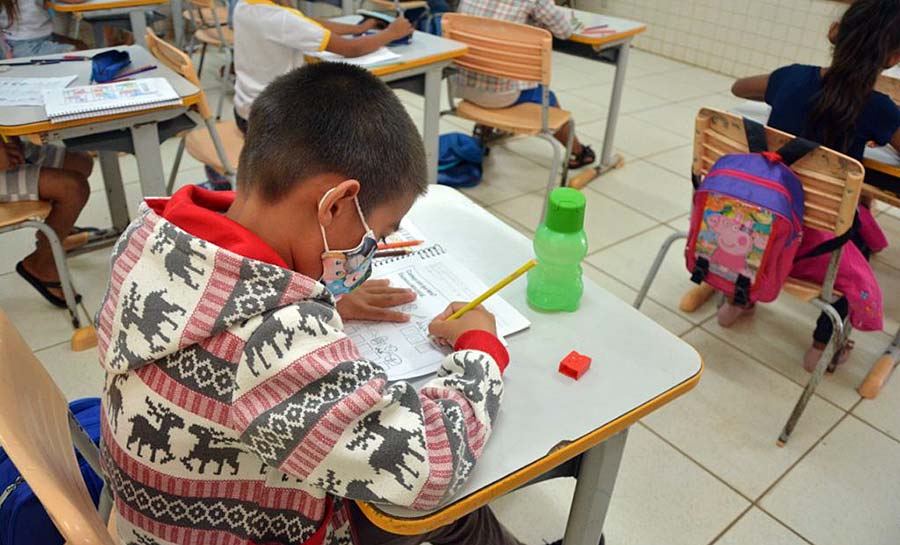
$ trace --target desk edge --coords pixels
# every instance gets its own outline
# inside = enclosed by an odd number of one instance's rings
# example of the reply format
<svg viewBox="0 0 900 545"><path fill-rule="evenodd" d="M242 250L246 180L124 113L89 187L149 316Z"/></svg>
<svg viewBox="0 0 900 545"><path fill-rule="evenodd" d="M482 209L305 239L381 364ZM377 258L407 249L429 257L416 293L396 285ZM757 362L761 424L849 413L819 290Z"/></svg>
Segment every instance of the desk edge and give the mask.
<svg viewBox="0 0 900 545"><path fill-rule="evenodd" d="M53 0L45 2L45 6L52 8L56 11L72 13L77 12L86 12L127 8L160 5L169 3L169 0L135 0L121 1L111 0L98 2L93 4L86 3L71 4Z"/></svg>
<svg viewBox="0 0 900 545"><path fill-rule="evenodd" d="M153 108L103 116L80 119L54 124L50 120L20 125L0 125L0 134L7 136L24 136L37 134L95 123L124 119L151 112L179 108L185 108L189 109L201 102L202 91L182 98L182 104L177 106L169 106L157 108Z"/></svg>
<svg viewBox="0 0 900 545"><path fill-rule="evenodd" d="M438 63L447 60L451 60L464 55L468 50L467 46L463 48L403 63L387 64L369 67L361 66L374 75L379 77L419 67ZM306 62L329 62L310 55L304 55Z"/></svg>
<svg viewBox="0 0 900 545"><path fill-rule="evenodd" d="M574 34L568 38L568 41L594 46L598 46L632 37L646 31L647 27L645 26L641 26L634 29L620 33L604 36L598 36L597 38L593 38L578 34Z"/></svg>
<svg viewBox="0 0 900 545"><path fill-rule="evenodd" d="M506 494L593 447L671 401L685 394L697 385L705 367L702 356L694 350L700 361L700 367L694 375L651 400L582 437L502 479L491 484L479 491L445 508L419 518L401 519L393 517L371 504L358 501L356 503L369 521L385 531L400 535L418 535L435 530L448 524Z"/></svg>

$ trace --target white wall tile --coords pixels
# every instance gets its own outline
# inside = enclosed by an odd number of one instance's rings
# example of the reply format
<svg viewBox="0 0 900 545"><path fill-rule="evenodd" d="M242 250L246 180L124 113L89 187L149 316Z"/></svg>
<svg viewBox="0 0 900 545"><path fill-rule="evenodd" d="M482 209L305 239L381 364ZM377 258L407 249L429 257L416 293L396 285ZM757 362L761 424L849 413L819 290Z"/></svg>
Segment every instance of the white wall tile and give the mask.
<svg viewBox="0 0 900 545"><path fill-rule="evenodd" d="M647 31L634 42L636 47L734 76L743 76L794 62L824 64L830 57L830 48L826 36L828 26L842 14L847 4L830 0L758 0L752 3L741 0L578 0L578 8L641 21L647 25Z"/></svg>

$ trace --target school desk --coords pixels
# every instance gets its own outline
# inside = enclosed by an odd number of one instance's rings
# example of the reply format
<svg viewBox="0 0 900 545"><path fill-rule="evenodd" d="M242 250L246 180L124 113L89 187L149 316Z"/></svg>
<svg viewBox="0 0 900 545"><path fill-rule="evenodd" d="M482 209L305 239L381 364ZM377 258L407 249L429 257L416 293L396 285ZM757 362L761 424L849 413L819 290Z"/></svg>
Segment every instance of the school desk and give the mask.
<svg viewBox="0 0 900 545"><path fill-rule="evenodd" d="M74 4L63 2L59 0L50 0L45 3L46 7L60 13L78 13L83 15L88 23L91 16L120 16L129 18L131 31L137 44L144 45L144 37L146 30L146 14L170 0L87 0L81 3ZM95 45L101 45L105 44L101 25L92 25L92 29Z"/></svg>
<svg viewBox="0 0 900 545"><path fill-rule="evenodd" d="M416 31L408 45L391 46L390 50L398 54L400 58L388 64L365 67L393 88L402 88L424 96L424 114L423 139L426 155L429 184L436 184L437 179L439 128L441 100L441 83L443 70L451 64L453 59L465 54L467 48L464 44L430 34ZM362 20L358 15L334 18L333 21L348 24L357 24ZM313 57L306 57L311 63L317 60Z"/></svg>
<svg viewBox="0 0 900 545"><path fill-rule="evenodd" d="M7 136L39 135L46 140L59 140L96 135L102 172L106 189L110 215L115 233L121 232L130 222L116 151L103 150L103 136L120 138L122 129L129 132L137 161L142 192L146 196L160 196L165 194L166 181L161 158L158 124L181 116L189 107L198 103L201 97L201 90L156 60L147 50L139 46L123 46L114 49L128 50L134 67L156 64L157 69L134 76L135 79L151 77L165 77L182 99L182 106L152 109L69 121L61 123L51 123L43 106L0 107L0 134ZM1 74L5 77L52 77L76 75L77 79L69 86L88 85L91 72L91 61L29 66L16 66ZM79 54L91 56L111 48L84 51ZM59 55L44 56L53 59ZM14 59L20 62L27 59Z"/></svg>
<svg viewBox="0 0 900 545"><path fill-rule="evenodd" d="M572 179L571 183L572 187L582 187L593 179L612 169L621 167L624 163L623 157L613 154L616 127L620 109L631 42L635 36L645 31L646 27L643 23L574 9L564 9L573 17L583 24L580 30L566 40L554 40L554 49L616 66L615 73L609 104L604 137L599 162L596 167L588 169Z"/></svg>
<svg viewBox="0 0 900 545"><path fill-rule="evenodd" d="M526 302L526 280L522 278L504 288L500 295L529 319L532 327L508 338L511 361L505 373L503 402L490 439L467 483L440 509L426 513L369 504L359 504L369 520L393 534L418 534L444 525L527 483L569 474L578 478L566 532L566 545L597 545L611 497L629 426L645 415L687 392L698 383L702 370L702 359L692 347L587 278L580 310L574 313L542 313L531 310ZM444 186L431 186L428 193L415 204L408 216L430 242L438 242L489 286L534 257L531 241L456 191ZM577 381L558 373L559 363L572 349L593 358L591 369Z"/></svg>

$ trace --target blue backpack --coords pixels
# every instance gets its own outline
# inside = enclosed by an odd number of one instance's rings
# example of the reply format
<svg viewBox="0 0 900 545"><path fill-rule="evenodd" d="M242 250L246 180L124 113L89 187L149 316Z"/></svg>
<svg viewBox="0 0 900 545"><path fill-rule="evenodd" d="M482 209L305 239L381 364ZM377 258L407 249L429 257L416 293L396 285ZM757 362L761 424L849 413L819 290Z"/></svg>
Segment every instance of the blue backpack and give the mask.
<svg viewBox="0 0 900 545"><path fill-rule="evenodd" d="M0 448L0 545L63 545L64 539L58 531L38 499L4 451ZM100 434L100 418L101 402L99 398L86 398L71 402L69 406L71 411L95 444L99 444ZM96 506L103 486L103 480L95 473L81 456L77 454L77 460L89 492Z"/></svg>
<svg viewBox="0 0 900 545"><path fill-rule="evenodd" d="M482 175L483 149L478 139L462 133L455 132L440 136L439 145L438 178L438 184L454 187L472 187L480 183Z"/></svg>

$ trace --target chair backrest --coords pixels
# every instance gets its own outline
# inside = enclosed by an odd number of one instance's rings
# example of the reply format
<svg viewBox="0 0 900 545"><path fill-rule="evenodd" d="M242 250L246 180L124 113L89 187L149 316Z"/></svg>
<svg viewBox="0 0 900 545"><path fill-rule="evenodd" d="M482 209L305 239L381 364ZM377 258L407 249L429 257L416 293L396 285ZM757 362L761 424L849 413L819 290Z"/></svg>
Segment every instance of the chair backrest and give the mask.
<svg viewBox="0 0 900 545"><path fill-rule="evenodd" d="M840 235L852 227L864 177L863 167L858 161L825 147L821 147L791 165L803 185L805 200L804 225ZM717 159L726 153L748 153L748 146L742 118L734 114L703 107L696 118L692 172L696 176L703 176ZM794 136L770 127L766 127L766 134L769 150L776 150Z"/></svg>
<svg viewBox="0 0 900 545"><path fill-rule="evenodd" d="M457 13L447 13L442 16L442 36L464 43L469 47L466 54L453 60L461 68L492 76L527 82L542 83L545 87L549 86L551 78L552 36L549 31L535 27L506 21Z"/></svg>
<svg viewBox="0 0 900 545"><path fill-rule="evenodd" d="M156 35L152 29L148 28L145 35L146 46L154 57L163 64L189 81L200 90L201 97L197 107L198 111L205 121L212 118L212 111L207 101L205 92L190 57L184 52Z"/></svg>
<svg viewBox="0 0 900 545"><path fill-rule="evenodd" d="M84 483L81 471L75 457L68 419L68 405L62 393L5 314L0 309L0 443L42 504L68 544L115 545L113 540L96 509Z"/></svg>

